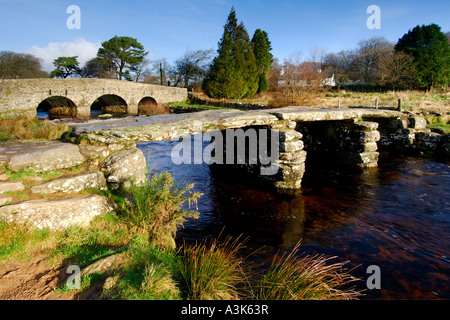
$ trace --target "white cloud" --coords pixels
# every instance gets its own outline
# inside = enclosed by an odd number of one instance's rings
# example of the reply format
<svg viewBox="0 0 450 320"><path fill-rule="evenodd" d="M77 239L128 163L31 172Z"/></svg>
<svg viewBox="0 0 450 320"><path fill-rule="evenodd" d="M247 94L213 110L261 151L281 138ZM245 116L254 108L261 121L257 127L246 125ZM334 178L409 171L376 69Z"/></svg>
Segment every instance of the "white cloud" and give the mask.
<svg viewBox="0 0 450 320"><path fill-rule="evenodd" d="M49 72L55 69L54 68L53 61L57 58L63 56L78 56L78 60L81 67L89 60L95 57L100 46L101 46L101 42L93 43L94 42L89 42L82 38L81 38L71 42L53 42L49 43L46 47L41 48L37 46L31 47L28 51L28 53L32 54L41 59L42 59L42 69Z"/></svg>

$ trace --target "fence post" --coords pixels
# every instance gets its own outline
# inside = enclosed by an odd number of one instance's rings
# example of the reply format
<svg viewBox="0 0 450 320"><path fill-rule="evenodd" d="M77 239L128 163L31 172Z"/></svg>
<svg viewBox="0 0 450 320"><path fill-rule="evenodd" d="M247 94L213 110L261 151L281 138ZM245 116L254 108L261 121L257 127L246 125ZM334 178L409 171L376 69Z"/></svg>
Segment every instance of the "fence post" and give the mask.
<svg viewBox="0 0 450 320"><path fill-rule="evenodd" d="M400 111L401 113L402 109L402 100L400 97L398 100L398 111Z"/></svg>
<svg viewBox="0 0 450 320"><path fill-rule="evenodd" d="M378 98L376 98L375 102L375 106L377 110L379 107L378 102Z"/></svg>

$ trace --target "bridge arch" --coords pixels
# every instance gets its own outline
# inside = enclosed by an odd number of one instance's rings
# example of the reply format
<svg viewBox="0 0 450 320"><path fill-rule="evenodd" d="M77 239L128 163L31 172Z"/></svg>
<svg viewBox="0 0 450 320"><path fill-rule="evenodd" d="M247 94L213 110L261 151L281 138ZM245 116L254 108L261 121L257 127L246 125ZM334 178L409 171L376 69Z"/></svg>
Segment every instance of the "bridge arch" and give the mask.
<svg viewBox="0 0 450 320"><path fill-rule="evenodd" d="M91 112L89 113L94 114L108 113L115 114L124 114L128 113L128 105L125 100L121 97L117 95L113 94L106 94L99 97L90 105Z"/></svg>
<svg viewBox="0 0 450 320"><path fill-rule="evenodd" d="M70 99L66 97L62 96L51 96L41 101L38 105L36 109L38 116L44 118L48 117L49 119L66 118L71 118L77 116L77 107L75 103Z"/></svg>
<svg viewBox="0 0 450 320"><path fill-rule="evenodd" d="M166 114L170 114L170 110L167 106L158 104L158 103L153 97L147 96L143 98L142 98L138 104L138 114L141 115L147 115L152 116L150 115Z"/></svg>

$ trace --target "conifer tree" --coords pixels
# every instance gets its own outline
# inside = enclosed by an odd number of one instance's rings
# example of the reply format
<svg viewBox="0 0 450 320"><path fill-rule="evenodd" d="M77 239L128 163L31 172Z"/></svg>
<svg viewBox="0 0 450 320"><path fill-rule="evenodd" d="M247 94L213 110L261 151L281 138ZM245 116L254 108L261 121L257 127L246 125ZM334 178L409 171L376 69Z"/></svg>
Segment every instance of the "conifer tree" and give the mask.
<svg viewBox="0 0 450 320"><path fill-rule="evenodd" d="M415 84L419 87L429 89L432 87L448 87L450 80L450 48L446 37L439 26L434 23L429 25L417 26L404 35L395 46L395 50L409 54L413 57L416 68Z"/></svg>
<svg viewBox="0 0 450 320"><path fill-rule="evenodd" d="M258 92L264 92L268 90L267 75L270 69L273 58L272 54L270 52L270 43L267 32L257 29L255 32L251 42L256 61L257 70L259 78Z"/></svg>
<svg viewBox="0 0 450 320"><path fill-rule="evenodd" d="M243 23L238 24L234 8L232 8L224 28L224 32L218 46L218 54L214 59L207 75L205 79L203 87L209 96L217 98L236 98L249 97L254 95L258 88L258 76L256 66L256 61L248 34Z"/></svg>

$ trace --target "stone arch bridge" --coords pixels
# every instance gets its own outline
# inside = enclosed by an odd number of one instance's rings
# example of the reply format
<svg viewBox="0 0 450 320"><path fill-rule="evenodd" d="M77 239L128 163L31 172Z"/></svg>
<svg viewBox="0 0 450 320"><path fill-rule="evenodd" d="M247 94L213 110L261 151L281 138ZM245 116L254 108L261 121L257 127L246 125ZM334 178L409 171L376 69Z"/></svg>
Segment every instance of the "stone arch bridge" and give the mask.
<svg viewBox="0 0 450 320"><path fill-rule="evenodd" d="M0 118L11 118L17 116L36 116L37 108L43 108L49 111L51 117L72 117L85 118L90 117L91 109L96 108L105 113L118 113L134 115L139 113L140 109L150 108L159 104L178 101L183 101L187 99L187 89L108 79L28 79L24 80L0 80Z"/></svg>

